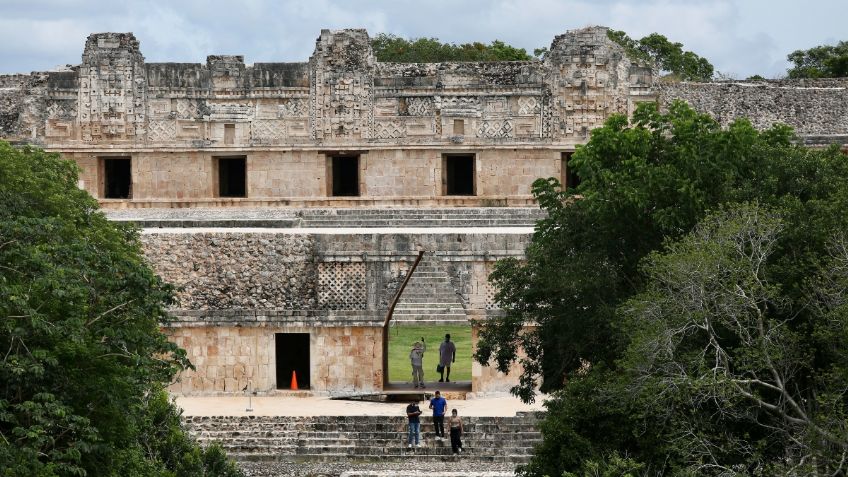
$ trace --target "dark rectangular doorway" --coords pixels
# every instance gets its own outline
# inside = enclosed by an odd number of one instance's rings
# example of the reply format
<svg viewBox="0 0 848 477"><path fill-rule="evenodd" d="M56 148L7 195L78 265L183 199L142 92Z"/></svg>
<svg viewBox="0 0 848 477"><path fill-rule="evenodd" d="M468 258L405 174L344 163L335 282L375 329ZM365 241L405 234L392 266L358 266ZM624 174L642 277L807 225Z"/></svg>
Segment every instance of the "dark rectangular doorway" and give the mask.
<svg viewBox="0 0 848 477"><path fill-rule="evenodd" d="M475 183L474 170L475 156L466 154L464 155L446 155L444 158L444 177L445 195L475 195Z"/></svg>
<svg viewBox="0 0 848 477"><path fill-rule="evenodd" d="M246 157L234 157L232 158L218 158L218 169L219 197L246 197Z"/></svg>
<svg viewBox="0 0 848 477"><path fill-rule="evenodd" d="M359 156L332 156L331 169L332 179L331 190L333 196L360 196L359 183Z"/></svg>
<svg viewBox="0 0 848 477"><path fill-rule="evenodd" d="M131 198L131 160L128 158L107 158L103 160L104 186L104 197L108 199L127 199Z"/></svg>
<svg viewBox="0 0 848 477"><path fill-rule="evenodd" d="M276 375L277 389L291 389L293 370L296 374L298 389L310 389L310 351L309 347L310 337L309 333L276 333L275 337L276 359Z"/></svg>

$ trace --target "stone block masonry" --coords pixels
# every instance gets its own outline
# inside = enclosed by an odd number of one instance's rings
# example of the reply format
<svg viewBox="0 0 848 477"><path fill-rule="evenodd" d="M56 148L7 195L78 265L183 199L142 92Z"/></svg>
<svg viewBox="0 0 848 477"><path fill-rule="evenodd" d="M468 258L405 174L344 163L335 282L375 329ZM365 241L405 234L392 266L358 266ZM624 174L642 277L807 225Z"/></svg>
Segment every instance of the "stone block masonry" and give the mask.
<svg viewBox="0 0 848 477"><path fill-rule="evenodd" d="M195 364L171 389L186 394L238 394L248 384L263 394L287 387L288 374L295 368L308 377L309 393L333 394L380 391L385 383L383 328L391 304L420 250L428 253L425 270L399 308L410 317L437 322L436 312L472 326L472 344L478 341L480 325L499 313L489 274L500 257L523 257L535 221L543 216L530 192L535 178L567 178L568 156L613 114L631 114L641 102L657 102L662 109L678 98L726 123L745 116L759 129L783 122L795 128L801 142L811 145L848 144L847 80L686 83L659 82L653 66L629 59L621 47L608 39L605 26L572 30L554 38L545 61L403 64L376 62L366 30L322 30L308 62L248 64L240 55L209 55L204 63L150 63L133 33L95 33L86 38L80 64L55 71L0 76L0 139L39 145L77 163L80 169L79 186L98 199L114 220L139 220L145 253L153 268L177 289L171 321L162 325ZM475 364L472 370L473 393L504 392L517 381L518 367L508 376Z"/></svg>
<svg viewBox="0 0 848 477"><path fill-rule="evenodd" d="M278 383L276 335L281 334L308 334L308 377L310 393L337 395L376 392L383 388L383 326L389 303L420 250L428 251L428 261L439 264L446 276L441 286L456 298L456 312L478 321L497 311L493 305L491 290L484 285L492 263L500 257L521 257L530 237L529 231L506 233L482 233L474 229L456 229L456 233L386 232L334 233L332 229L317 233L308 229L221 229L214 231L193 228L145 229L141 237L146 257L160 276L177 287L177 300L172 311L174 321L166 325L171 339L185 350L196 369L184 372L170 390L187 395L238 394L247 386L264 394L288 387L288 371ZM515 375L508 377L494 371L475 368L471 388L478 392L506 392Z"/></svg>

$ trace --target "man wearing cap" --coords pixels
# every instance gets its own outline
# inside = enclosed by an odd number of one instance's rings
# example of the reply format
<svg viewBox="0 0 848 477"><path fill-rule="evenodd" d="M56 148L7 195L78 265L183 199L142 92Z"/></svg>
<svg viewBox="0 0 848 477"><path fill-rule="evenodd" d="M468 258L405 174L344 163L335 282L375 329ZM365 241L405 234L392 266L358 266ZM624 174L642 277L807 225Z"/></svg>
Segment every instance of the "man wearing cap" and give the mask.
<svg viewBox="0 0 848 477"><path fill-rule="evenodd" d="M426 349L426 343L423 336L421 342L415 342L409 355L411 362L414 388L424 388L423 369L423 356Z"/></svg>

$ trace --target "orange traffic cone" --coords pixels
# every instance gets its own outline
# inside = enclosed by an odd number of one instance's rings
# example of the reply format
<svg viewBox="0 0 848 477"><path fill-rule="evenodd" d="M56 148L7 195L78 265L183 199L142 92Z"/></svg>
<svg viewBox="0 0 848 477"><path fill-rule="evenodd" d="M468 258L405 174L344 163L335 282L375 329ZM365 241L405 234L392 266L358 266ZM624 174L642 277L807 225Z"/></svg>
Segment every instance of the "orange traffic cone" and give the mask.
<svg viewBox="0 0 848 477"><path fill-rule="evenodd" d="M297 380L296 371L293 370L291 379L290 388L292 390L298 390L298 385Z"/></svg>

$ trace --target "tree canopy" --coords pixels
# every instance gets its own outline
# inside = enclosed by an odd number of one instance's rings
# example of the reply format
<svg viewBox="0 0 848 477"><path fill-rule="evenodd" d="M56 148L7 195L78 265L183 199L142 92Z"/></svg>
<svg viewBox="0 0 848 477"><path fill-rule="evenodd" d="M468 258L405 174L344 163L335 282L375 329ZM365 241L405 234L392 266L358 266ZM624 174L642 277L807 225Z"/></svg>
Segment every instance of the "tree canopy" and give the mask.
<svg viewBox="0 0 848 477"><path fill-rule="evenodd" d="M420 38L406 39L390 34L380 33L371 40L373 51L378 61L385 62L414 63L439 62L488 61L524 61L532 59L525 49L512 47L496 39L489 44L479 42L467 43L459 45L448 43L443 43L436 38Z"/></svg>
<svg viewBox="0 0 848 477"><path fill-rule="evenodd" d="M653 33L638 40L631 39L625 32L609 29L608 34L609 38L623 47L631 58L646 61L657 65L661 71L675 76L684 81L710 81L714 74L714 66L707 60L690 51L684 51L682 43L669 41L666 37L657 33Z"/></svg>
<svg viewBox="0 0 848 477"><path fill-rule="evenodd" d="M848 161L837 149L813 150L792 144L792 131L783 125L759 132L742 119L722 129L716 121L678 102L661 114L654 105L640 105L630 123L624 116L612 116L574 155L570 163L582 179L576 188L563 191L556 178L535 181L534 193L549 216L538 223L524 261L500 260L491 276L504 316L484 325L475 359L504 371L519 360L524 370L513 392L526 400L533 399L533 386L555 393L543 426L544 441L525 473L532 475L704 475L843 475L848 446L848 395L848 352L844 347L848 325L845 300L848 241L844 237L848 199Z"/></svg>
<svg viewBox="0 0 848 477"><path fill-rule="evenodd" d="M110 222L99 212L97 202L78 186L76 164L31 147L17 149L0 140L0 350L0 476L110 476L235 475L239 474L218 448L200 449L180 428L178 412L163 390L179 370L190 365L183 351L168 341L159 327L169 319L165 308L172 301L172 289L155 275L142 258L136 229Z"/></svg>
<svg viewBox="0 0 848 477"><path fill-rule="evenodd" d="M788 70L788 77L793 78L825 78L848 77L848 42L841 41L834 45L823 45L805 50L797 50L789 54L787 58L794 66Z"/></svg>

